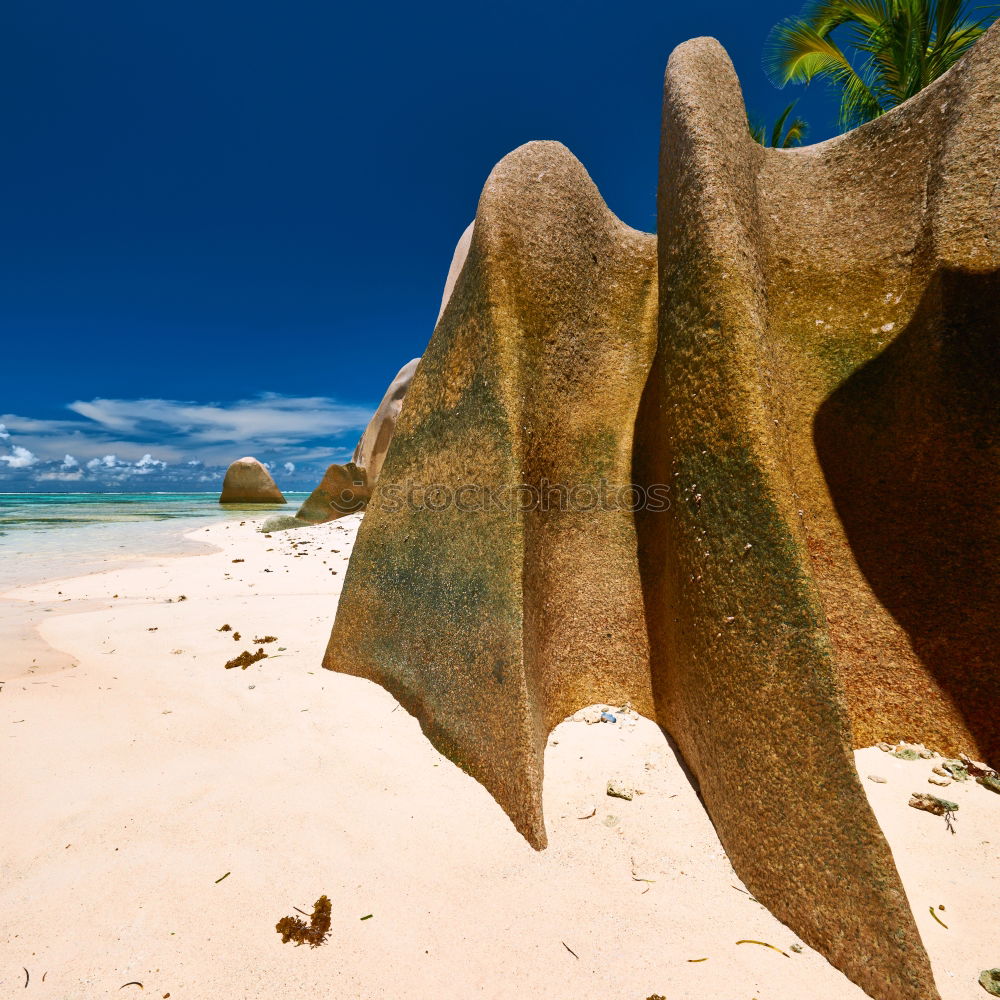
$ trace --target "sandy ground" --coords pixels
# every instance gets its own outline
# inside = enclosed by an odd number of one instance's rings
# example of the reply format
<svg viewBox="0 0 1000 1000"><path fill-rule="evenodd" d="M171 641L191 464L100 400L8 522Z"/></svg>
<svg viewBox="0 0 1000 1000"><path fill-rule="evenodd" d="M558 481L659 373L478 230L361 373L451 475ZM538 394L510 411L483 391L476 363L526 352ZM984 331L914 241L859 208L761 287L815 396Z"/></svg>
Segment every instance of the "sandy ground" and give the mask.
<svg viewBox="0 0 1000 1000"><path fill-rule="evenodd" d="M41 635L79 665L38 665L5 683L0 697L2 819L0 823L0 996L228 998L511 998L640 1000L657 993L674 1000L846 1000L865 996L810 948L792 952L795 936L745 893L661 729L644 718L597 725L568 720L553 733L546 756L545 809L551 847L536 854L481 787L434 751L413 719L380 687L319 668L359 518L264 538L251 521L202 527L194 536L222 551L21 589L18 599L53 602ZM864 785L893 849L945 1000L985 996L975 981L981 969L1000 965L1000 797L971 782L939 789L927 783L934 761L905 762L871 748L857 754ZM333 901L331 940L316 950L282 943L274 923L311 905L323 893ZM912 791L931 791L961 803L954 835L942 819L907 807ZM225 670L224 662L268 634L270 656L246 670ZM613 776L643 791L631 801L607 797L606 784ZM741 943L741 939L767 941L788 954Z"/></svg>

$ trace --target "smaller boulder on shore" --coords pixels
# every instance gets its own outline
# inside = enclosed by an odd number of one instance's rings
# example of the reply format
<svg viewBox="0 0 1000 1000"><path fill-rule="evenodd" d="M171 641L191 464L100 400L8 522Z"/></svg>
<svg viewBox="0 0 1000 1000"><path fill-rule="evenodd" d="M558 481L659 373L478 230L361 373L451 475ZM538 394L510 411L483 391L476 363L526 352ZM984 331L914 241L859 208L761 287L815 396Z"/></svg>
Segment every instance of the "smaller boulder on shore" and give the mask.
<svg viewBox="0 0 1000 1000"><path fill-rule="evenodd" d="M224 503L249 504L258 503L283 504L287 502L268 471L255 457L244 457L232 463L226 473L219 502Z"/></svg>
<svg viewBox="0 0 1000 1000"><path fill-rule="evenodd" d="M329 466L321 482L306 500L294 516L279 515L266 521L261 530L265 532L278 531L324 523L364 509L371 495L371 490L365 470L350 462L344 465L334 464Z"/></svg>
<svg viewBox="0 0 1000 1000"><path fill-rule="evenodd" d="M296 514L297 518L311 524L322 523L364 509L371 494L366 470L349 461L344 465L334 464L329 466L320 484L310 495Z"/></svg>

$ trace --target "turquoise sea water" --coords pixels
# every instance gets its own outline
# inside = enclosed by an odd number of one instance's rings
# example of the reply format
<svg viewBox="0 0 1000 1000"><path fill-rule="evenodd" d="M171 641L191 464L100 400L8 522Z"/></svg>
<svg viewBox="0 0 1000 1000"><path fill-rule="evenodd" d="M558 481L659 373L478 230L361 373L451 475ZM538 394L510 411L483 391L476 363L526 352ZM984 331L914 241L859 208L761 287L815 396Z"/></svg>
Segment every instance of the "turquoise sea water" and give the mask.
<svg viewBox="0 0 1000 1000"><path fill-rule="evenodd" d="M277 511L294 512L307 493L287 493L288 505L219 505L217 493L65 493L51 494L33 493L29 494L0 494L0 592L21 584L77 575L148 557L199 551L199 545L182 536L202 525L222 520L266 517Z"/></svg>

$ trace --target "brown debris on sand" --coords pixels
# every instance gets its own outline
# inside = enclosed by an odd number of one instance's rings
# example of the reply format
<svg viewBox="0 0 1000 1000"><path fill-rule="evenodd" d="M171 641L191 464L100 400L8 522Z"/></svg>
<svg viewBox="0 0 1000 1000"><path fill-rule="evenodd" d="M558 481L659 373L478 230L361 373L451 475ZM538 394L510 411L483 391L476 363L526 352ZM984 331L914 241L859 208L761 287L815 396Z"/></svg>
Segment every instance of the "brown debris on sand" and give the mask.
<svg viewBox="0 0 1000 1000"><path fill-rule="evenodd" d="M225 669L229 670L239 667L245 670L251 665L265 658L269 655L261 648L252 654L248 651L244 650L240 655L228 661L225 665Z"/></svg>
<svg viewBox="0 0 1000 1000"><path fill-rule="evenodd" d="M331 902L325 894L316 901L308 926L301 917L283 917L276 925L275 929L282 937L282 942L295 941L297 946L305 943L314 948L324 943L328 936L331 923Z"/></svg>

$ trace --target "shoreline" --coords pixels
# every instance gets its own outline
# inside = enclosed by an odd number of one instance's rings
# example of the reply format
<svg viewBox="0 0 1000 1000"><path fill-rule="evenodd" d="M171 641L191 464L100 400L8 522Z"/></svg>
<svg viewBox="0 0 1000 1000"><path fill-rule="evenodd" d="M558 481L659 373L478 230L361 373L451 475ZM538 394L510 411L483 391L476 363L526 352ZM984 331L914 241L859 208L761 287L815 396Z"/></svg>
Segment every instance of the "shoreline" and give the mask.
<svg viewBox="0 0 1000 1000"><path fill-rule="evenodd" d="M537 997L699 1000L714 996L863 1000L862 991L794 936L745 892L665 735L653 722L621 713L615 725L566 720L549 736L544 792L549 849L533 852L483 788L431 748L414 719L376 684L321 669L321 661L360 516L263 537L252 519L201 525L187 535L215 549L18 589L40 601L65 598L68 610L41 622L43 639L76 655L79 665L6 683L0 698L0 728L6 743L0 774L10 804L4 839L8 878L0 887L0 984L21 990L28 968L32 989L44 996L112 997L128 982L143 982L145 995L193 1000L221 996L283 1000L321 993L349 998L518 997L529 987ZM940 790L926 782L933 761L901 761L870 747L855 753L863 785L888 838L945 1000L971 995L979 970L997 965L986 929L1000 922L1000 862L994 845L1000 798L969 782ZM283 945L273 925L324 895L334 904L331 940L316 950ZM939 818L906 806L912 791L929 791L961 802L954 836ZM258 647L271 654L246 670L224 668L225 660ZM612 777L642 792L622 801L605 793ZM764 941L786 953L746 944L740 940ZM928 910L945 905L940 928ZM278 637L261 648L247 639Z"/></svg>
<svg viewBox="0 0 1000 1000"><path fill-rule="evenodd" d="M86 603L86 599L64 597L58 587L63 583L118 570L148 568L167 558L184 558L210 554L216 547L191 537L201 526L200 519L192 517L188 524L170 524L177 529L173 547L162 550L149 550L136 555L107 555L98 561L97 555L77 557L67 571L57 569L54 562L47 563L42 571L9 574L0 593L0 632L7 648L17 650L16 660L6 657L0 665L0 684L14 681L25 672L50 673L75 665L76 659L73 654L55 647L41 636L41 629L49 615L72 614L95 609L96 602ZM35 588L42 588L51 595L47 599L27 596L28 592L38 592ZM73 607L57 612L57 605L72 603ZM182 538L184 543L180 551L176 547ZM112 561L112 566L100 565Z"/></svg>
<svg viewBox="0 0 1000 1000"><path fill-rule="evenodd" d="M9 682L32 668L45 673L65 668L76 661L72 654L55 648L43 639L38 630L48 615L58 613L56 608L39 608L39 604L68 604L56 587L48 600L37 600L20 593L36 586L59 583L118 569L147 567L164 558L207 554L216 548L200 540L200 528L229 520L259 517L264 513L256 506L219 507L217 491L196 494L190 492L92 493L72 492L53 494L0 493L0 497L37 501L41 497L92 497L98 501L104 497L156 498L156 503L175 501L181 505L194 496L207 506L180 515L166 508L121 519L119 511L109 504L109 518L91 517L53 527L34 526L28 529L0 530L0 632L8 655L0 663L0 683ZM78 605L61 613L92 609ZM267 515L282 508L267 506ZM0 529L7 524L0 516ZM299 494L290 494L295 503ZM13 663L9 651L15 650Z"/></svg>

